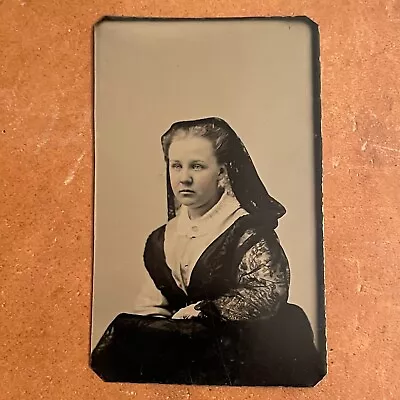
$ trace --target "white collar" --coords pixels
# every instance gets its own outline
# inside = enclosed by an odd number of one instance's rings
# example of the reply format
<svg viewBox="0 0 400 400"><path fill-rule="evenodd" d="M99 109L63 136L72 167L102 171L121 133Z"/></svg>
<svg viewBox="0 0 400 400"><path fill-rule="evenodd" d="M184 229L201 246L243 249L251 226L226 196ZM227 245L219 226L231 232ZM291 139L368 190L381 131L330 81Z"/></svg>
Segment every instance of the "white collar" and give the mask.
<svg viewBox="0 0 400 400"><path fill-rule="evenodd" d="M182 235L194 238L196 237L205 235L222 227L233 214L242 207L236 198L224 192L217 204L214 206L201 217L193 220L190 219L188 213L188 207L182 205L177 216L177 231L178 235Z"/></svg>

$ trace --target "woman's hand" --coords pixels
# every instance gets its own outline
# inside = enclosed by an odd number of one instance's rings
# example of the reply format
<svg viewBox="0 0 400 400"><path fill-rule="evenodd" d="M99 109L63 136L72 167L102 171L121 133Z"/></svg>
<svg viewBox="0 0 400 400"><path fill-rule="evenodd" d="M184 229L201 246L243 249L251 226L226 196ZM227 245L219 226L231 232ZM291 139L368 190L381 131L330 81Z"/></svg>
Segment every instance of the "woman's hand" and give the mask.
<svg viewBox="0 0 400 400"><path fill-rule="evenodd" d="M188 319L196 317L200 314L200 310L195 309L198 303L195 303L180 309L172 316L172 319Z"/></svg>

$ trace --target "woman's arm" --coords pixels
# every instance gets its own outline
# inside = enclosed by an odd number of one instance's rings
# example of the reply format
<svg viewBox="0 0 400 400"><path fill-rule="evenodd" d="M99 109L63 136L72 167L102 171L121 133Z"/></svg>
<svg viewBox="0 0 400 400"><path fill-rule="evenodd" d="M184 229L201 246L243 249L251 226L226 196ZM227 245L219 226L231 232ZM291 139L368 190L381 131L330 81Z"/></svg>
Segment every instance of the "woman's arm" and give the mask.
<svg viewBox="0 0 400 400"><path fill-rule="evenodd" d="M287 301L290 277L288 261L275 235L271 235L268 241L262 237L246 251L240 262L238 269L237 286L224 295L214 300L201 303L198 307L205 316L213 314L224 320L232 320L236 321L253 319L263 317L271 317L276 314L281 304ZM247 231L243 237L242 241L242 245L256 233Z"/></svg>
<svg viewBox="0 0 400 400"><path fill-rule="evenodd" d="M134 306L130 311L132 314L141 315L165 317L170 317L172 314L168 307L168 302L165 297L155 285L153 281L147 272L146 273L142 283L140 290L134 301Z"/></svg>

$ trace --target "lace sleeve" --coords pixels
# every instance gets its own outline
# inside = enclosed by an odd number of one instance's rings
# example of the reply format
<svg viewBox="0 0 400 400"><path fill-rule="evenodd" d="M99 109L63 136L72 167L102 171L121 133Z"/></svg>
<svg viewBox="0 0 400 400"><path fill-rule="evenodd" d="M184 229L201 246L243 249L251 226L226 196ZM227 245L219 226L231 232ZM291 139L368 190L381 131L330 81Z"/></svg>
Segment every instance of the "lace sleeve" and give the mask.
<svg viewBox="0 0 400 400"><path fill-rule="evenodd" d="M262 238L250 247L244 255L238 267L237 286L224 295L212 301L207 302L200 308L205 316L210 312L217 313L220 318L226 320L248 320L263 317L271 317L275 315L281 303L287 302L290 276L288 262L283 250L276 237L272 242ZM253 236L253 232L249 231L244 234L241 241L243 243Z"/></svg>

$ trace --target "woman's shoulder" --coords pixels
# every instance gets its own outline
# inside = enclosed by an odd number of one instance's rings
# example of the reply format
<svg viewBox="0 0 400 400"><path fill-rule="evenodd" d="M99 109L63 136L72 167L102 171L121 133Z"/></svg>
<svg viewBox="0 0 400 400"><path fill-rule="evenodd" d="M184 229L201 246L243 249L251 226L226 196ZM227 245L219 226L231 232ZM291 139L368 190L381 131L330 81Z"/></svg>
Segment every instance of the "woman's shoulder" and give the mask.
<svg viewBox="0 0 400 400"><path fill-rule="evenodd" d="M177 225L178 221L177 217L174 217L165 224L162 225L158 227L150 233L147 239L147 243L156 243L163 244L166 236L167 232L169 233L173 232L177 229Z"/></svg>
<svg viewBox="0 0 400 400"><path fill-rule="evenodd" d="M242 217L240 223L241 227L236 238L236 245L234 253L234 264L239 266L242 262L245 265L261 265L269 260L277 266L281 266L289 277L289 271L288 260L273 226L266 221L249 214L248 216Z"/></svg>
<svg viewBox="0 0 400 400"><path fill-rule="evenodd" d="M151 232L146 241L143 255L146 268L149 266L157 264L161 262L165 259L164 252L164 246L165 230L166 224L159 227Z"/></svg>
<svg viewBox="0 0 400 400"><path fill-rule="evenodd" d="M275 225L261 216L256 215L252 214L246 214L239 218L236 222L236 229L243 235L248 236L246 235L265 234L269 234L275 231Z"/></svg>
<svg viewBox="0 0 400 400"><path fill-rule="evenodd" d="M279 243L278 237L275 231L274 225L268 221L255 215L248 214L238 219L236 226L237 234L237 239L238 247L243 247L241 246L250 247L258 242L275 243Z"/></svg>
<svg viewBox="0 0 400 400"><path fill-rule="evenodd" d="M165 234L165 231L167 224L164 224L158 227L149 234L146 241L146 246L151 245L149 244L163 243Z"/></svg>

